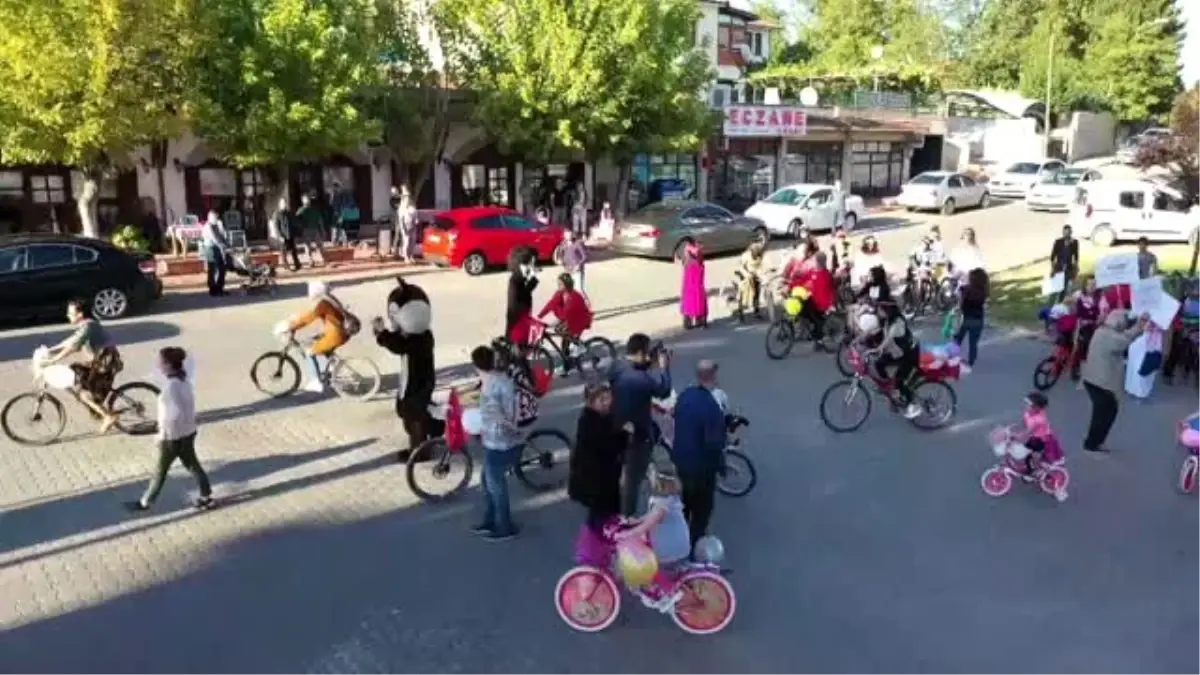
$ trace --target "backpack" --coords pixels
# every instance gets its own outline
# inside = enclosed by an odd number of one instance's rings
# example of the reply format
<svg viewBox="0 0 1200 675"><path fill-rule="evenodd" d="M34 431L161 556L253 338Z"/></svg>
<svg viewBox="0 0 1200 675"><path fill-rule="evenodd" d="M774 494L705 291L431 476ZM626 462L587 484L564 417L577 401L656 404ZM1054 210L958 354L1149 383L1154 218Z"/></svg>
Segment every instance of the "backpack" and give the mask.
<svg viewBox="0 0 1200 675"><path fill-rule="evenodd" d="M362 325L361 320L353 313L349 309L347 305L344 305L341 301L330 294L325 296L339 309L343 316L343 326L347 333L348 337L353 337L361 331Z"/></svg>

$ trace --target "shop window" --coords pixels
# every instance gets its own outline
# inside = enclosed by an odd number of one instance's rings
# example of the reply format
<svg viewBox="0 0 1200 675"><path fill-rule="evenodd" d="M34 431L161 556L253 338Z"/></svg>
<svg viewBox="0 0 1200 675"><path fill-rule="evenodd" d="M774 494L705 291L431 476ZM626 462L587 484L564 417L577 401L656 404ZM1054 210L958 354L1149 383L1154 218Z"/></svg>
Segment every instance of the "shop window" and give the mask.
<svg viewBox="0 0 1200 675"><path fill-rule="evenodd" d="M24 195L24 174L20 171L0 171L0 197L10 197L19 199L23 199Z"/></svg>
<svg viewBox="0 0 1200 675"><path fill-rule="evenodd" d="M324 166L322 172L323 185L328 196L332 198L333 192L335 184L339 184L342 188L353 192L355 188L354 181L354 168L351 166Z"/></svg>
<svg viewBox="0 0 1200 675"><path fill-rule="evenodd" d="M799 141L788 141L785 149L784 164L781 171L781 182L786 183L804 183L831 184L841 178L843 146L837 143L818 143Z"/></svg>
<svg viewBox="0 0 1200 675"><path fill-rule="evenodd" d="M205 210L214 210L220 213L237 197L237 171L229 168L201 168L197 172L202 203Z"/></svg>
<svg viewBox="0 0 1200 675"><path fill-rule="evenodd" d="M32 199L34 203L43 204L61 204L66 202L66 193L64 177L60 175L32 175L30 181Z"/></svg>
<svg viewBox="0 0 1200 675"><path fill-rule="evenodd" d="M718 29L718 47L722 49L728 49L731 45L731 28L727 25L721 25Z"/></svg>
<svg viewBox="0 0 1200 675"><path fill-rule="evenodd" d="M859 142L852 145L852 167L851 190L865 196L880 196L898 193L904 180L904 145L887 142Z"/></svg>
<svg viewBox="0 0 1200 675"><path fill-rule="evenodd" d="M488 169L487 175L489 203L497 205L506 205L510 204L509 193L508 167L493 167Z"/></svg>
<svg viewBox="0 0 1200 675"><path fill-rule="evenodd" d="M660 201L665 198L679 198L694 195L697 179L695 156L685 153L673 154L637 155L632 167L629 197L630 201L629 208L633 210L651 202Z"/></svg>
<svg viewBox="0 0 1200 675"><path fill-rule="evenodd" d="M485 195L487 176L487 170L486 166L479 164L462 165L461 177L462 189L468 205L481 205L486 203Z"/></svg>

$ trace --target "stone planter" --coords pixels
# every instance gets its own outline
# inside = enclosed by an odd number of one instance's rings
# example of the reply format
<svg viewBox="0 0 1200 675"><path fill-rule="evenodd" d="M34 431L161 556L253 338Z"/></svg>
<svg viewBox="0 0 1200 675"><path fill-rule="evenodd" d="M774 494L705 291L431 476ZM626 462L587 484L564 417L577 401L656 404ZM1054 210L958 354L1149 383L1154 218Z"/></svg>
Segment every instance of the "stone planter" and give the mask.
<svg viewBox="0 0 1200 675"><path fill-rule="evenodd" d="M198 257L168 257L159 259L159 264L162 276L166 277L173 276L183 276L199 274L203 274L205 270L205 264L204 260Z"/></svg>
<svg viewBox="0 0 1200 675"><path fill-rule="evenodd" d="M337 263L345 263L353 261L355 257L355 250L351 247L338 246L340 247L327 247L323 250L325 262L332 264Z"/></svg>

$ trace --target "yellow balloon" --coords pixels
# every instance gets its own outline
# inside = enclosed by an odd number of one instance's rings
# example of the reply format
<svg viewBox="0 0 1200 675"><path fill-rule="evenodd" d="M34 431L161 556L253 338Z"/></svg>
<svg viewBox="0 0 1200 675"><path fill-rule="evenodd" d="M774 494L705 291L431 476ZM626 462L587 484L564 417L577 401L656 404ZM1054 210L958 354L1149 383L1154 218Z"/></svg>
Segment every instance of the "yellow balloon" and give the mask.
<svg viewBox="0 0 1200 675"><path fill-rule="evenodd" d="M790 297L784 300L784 308L786 313L790 316L794 317L799 315L803 306L803 302L799 299L795 297Z"/></svg>
<svg viewBox="0 0 1200 675"><path fill-rule="evenodd" d="M797 286L791 290L790 295L795 298L799 298L801 300L806 300L810 297L810 293L808 289L802 286Z"/></svg>
<svg viewBox="0 0 1200 675"><path fill-rule="evenodd" d="M658 569L658 561L652 549L643 542L630 540L619 543L617 550L617 565L621 575L627 585L632 588L642 587L650 583L654 578Z"/></svg>

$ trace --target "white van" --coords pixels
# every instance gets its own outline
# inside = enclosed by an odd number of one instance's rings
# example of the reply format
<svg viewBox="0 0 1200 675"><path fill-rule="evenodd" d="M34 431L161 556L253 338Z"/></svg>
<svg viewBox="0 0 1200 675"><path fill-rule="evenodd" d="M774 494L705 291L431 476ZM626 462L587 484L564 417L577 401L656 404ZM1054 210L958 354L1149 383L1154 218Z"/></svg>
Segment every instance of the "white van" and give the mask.
<svg viewBox="0 0 1200 675"><path fill-rule="evenodd" d="M1185 202L1181 193L1169 187L1142 180L1102 179L1078 187L1069 211L1067 222L1079 238L1090 238L1095 245L1106 248L1121 240L1135 240L1142 237L1158 242L1184 242L1193 243L1200 234L1200 211Z"/></svg>

